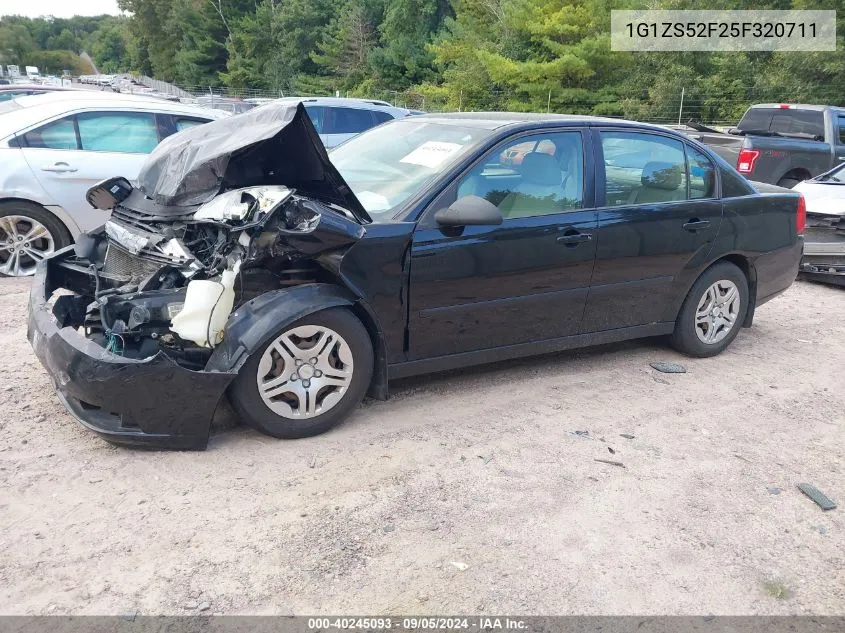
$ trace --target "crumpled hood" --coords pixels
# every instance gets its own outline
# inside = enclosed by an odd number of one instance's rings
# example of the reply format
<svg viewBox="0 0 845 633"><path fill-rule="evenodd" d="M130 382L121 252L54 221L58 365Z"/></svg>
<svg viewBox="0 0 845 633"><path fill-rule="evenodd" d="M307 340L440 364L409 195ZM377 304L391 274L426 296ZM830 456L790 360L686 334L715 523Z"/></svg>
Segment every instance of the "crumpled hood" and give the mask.
<svg viewBox="0 0 845 633"><path fill-rule="evenodd" d="M370 216L332 163L303 105L270 103L241 114L200 125L170 137L159 144L146 161L138 178L139 187L144 194L162 207L191 207L208 202L223 190L256 185L284 185L308 196L346 208L362 223L372 222Z"/></svg>

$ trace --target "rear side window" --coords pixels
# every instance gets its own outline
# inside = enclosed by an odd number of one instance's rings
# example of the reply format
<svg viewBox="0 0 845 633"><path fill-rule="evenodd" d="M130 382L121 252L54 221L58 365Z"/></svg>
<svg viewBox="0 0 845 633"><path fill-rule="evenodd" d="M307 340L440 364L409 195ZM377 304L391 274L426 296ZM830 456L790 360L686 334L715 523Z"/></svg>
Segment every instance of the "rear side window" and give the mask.
<svg viewBox="0 0 845 633"><path fill-rule="evenodd" d="M722 194L722 198L729 198L745 196L756 193L746 179L732 170L722 169L721 172Z"/></svg>
<svg viewBox="0 0 845 633"><path fill-rule="evenodd" d="M192 118L178 117L174 117L175 125L177 132L179 132L196 127L205 123L209 121L205 120Z"/></svg>
<svg viewBox="0 0 845 633"><path fill-rule="evenodd" d="M71 116L52 122L26 133L23 137L26 146L32 148L36 148L66 150L75 150L79 149L77 139L76 131L74 123L74 118Z"/></svg>
<svg viewBox="0 0 845 633"><path fill-rule="evenodd" d="M614 206L681 201L687 199L686 166L684 146L680 141L660 136L644 133L620 132L601 132L601 137L605 174L605 206Z"/></svg>
<svg viewBox="0 0 845 633"><path fill-rule="evenodd" d="M845 144L845 115L839 115L837 119L838 123L838 131L839 129L838 135L840 144Z"/></svg>
<svg viewBox="0 0 845 633"><path fill-rule="evenodd" d="M705 199L715 197L715 169L710 159L700 151L691 146L687 146L687 156L689 176L689 199Z"/></svg>
<svg viewBox="0 0 845 633"><path fill-rule="evenodd" d="M150 153L159 142L158 133L154 114L148 113L121 112L101 112L97 113L82 113L77 116L81 146L83 150L125 153Z"/></svg>
<svg viewBox="0 0 845 633"><path fill-rule="evenodd" d="M323 129L326 111L326 108L322 106L306 105L305 108L318 134L320 133L324 133Z"/></svg>
<svg viewBox="0 0 845 633"><path fill-rule="evenodd" d="M339 107L331 107L331 119L329 125L329 129L324 129L322 133L331 134L350 134L362 132L374 126L375 124L370 110Z"/></svg>
<svg viewBox="0 0 845 633"><path fill-rule="evenodd" d="M375 110L371 111L371 115L375 118L376 124L380 124L395 119L391 115L386 112Z"/></svg>

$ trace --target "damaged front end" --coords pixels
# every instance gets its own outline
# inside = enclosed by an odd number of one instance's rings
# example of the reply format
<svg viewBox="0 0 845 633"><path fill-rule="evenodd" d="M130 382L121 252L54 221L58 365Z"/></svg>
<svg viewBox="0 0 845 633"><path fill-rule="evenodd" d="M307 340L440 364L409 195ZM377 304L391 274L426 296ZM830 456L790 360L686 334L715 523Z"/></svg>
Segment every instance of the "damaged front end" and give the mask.
<svg viewBox="0 0 845 633"><path fill-rule="evenodd" d="M260 295L298 285L336 281L332 253L355 242L364 229L324 203L300 196L285 187L263 186L229 191L187 213L158 208L135 189L118 203L106 225L46 262L37 273L31 296L29 337L40 359L53 376L62 399L74 415L112 441L182 448L203 448L207 442L212 415L224 391L237 374L236 359L216 359L213 371L205 371L217 347L226 337L225 325L232 311Z"/></svg>
<svg viewBox="0 0 845 633"><path fill-rule="evenodd" d="M113 211L107 223L39 265L31 292L28 336L39 359L51 375L63 404L85 425L115 443L187 449L205 449L215 408L251 349L239 341L256 334L255 323L272 323L273 316L257 312L269 302L256 300L259 296L293 292L307 285L340 288L339 255L365 234L359 215L338 204L353 196L329 162L302 108L281 119L279 135L267 134L267 120L259 126L266 139L257 143L245 127L242 134L248 155L234 149L231 155L213 157L217 189L209 188L209 178L197 178L198 169L210 174L208 160L199 165L191 160L202 154L203 142L194 141L193 153L182 153L183 162L172 160L173 147L156 150L142 172L138 189L121 177L105 181L87 193L92 206ZM310 173L288 171L284 179L297 182L305 191L277 183L281 170L275 153L285 133L307 141L298 154L312 157ZM250 186L232 176L232 170L244 171L244 165L259 167L250 179L261 184ZM180 172L180 182L161 177L162 160L170 173ZM144 178L158 169L157 183L143 191ZM162 193L168 185L177 188L171 196Z"/></svg>
<svg viewBox="0 0 845 633"><path fill-rule="evenodd" d="M804 252L799 271L800 276L805 279L845 287L845 214L821 213L808 213L804 241Z"/></svg>

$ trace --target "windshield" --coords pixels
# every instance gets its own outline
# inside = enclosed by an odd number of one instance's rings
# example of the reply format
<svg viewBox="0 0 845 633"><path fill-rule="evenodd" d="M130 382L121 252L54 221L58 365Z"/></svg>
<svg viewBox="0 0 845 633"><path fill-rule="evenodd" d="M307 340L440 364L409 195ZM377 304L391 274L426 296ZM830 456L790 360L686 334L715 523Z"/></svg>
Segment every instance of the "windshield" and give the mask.
<svg viewBox="0 0 845 633"><path fill-rule="evenodd" d="M823 182L833 184L845 184L845 163L832 170L817 177L815 180L819 182Z"/></svg>
<svg viewBox="0 0 845 633"><path fill-rule="evenodd" d="M469 126L459 120L452 124L441 121L423 120L414 117L394 121L362 133L334 149L329 155L332 162L375 222L388 220L394 216L397 208L421 190L429 182L445 171L458 159L491 134L492 130Z"/></svg>

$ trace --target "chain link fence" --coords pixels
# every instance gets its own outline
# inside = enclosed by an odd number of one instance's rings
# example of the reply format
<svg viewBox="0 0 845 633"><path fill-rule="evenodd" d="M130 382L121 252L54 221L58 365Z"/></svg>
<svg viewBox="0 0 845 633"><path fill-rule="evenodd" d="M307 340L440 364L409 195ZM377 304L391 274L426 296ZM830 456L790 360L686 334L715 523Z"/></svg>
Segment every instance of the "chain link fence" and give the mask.
<svg viewBox="0 0 845 633"><path fill-rule="evenodd" d="M481 111L527 111L605 116L638 120L662 124L682 124L690 120L717 127L727 127L735 124L749 106L755 103L806 103L806 94L813 94L815 103L838 105L844 98L833 86L804 87L800 93L791 94L779 87L765 88L732 85L729 93L714 93L697 86L681 86L676 93L659 92L647 88L621 95L610 93L605 89L571 89L563 88L528 92L491 87L485 90L452 89L439 86L404 91L373 88L366 91L342 91L310 93L252 89L241 90L204 86L178 86L144 77L140 82L161 93L185 99L203 97L221 97L260 101L285 97L350 97L383 101L399 107L430 112Z"/></svg>

